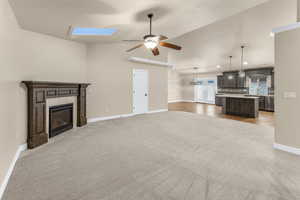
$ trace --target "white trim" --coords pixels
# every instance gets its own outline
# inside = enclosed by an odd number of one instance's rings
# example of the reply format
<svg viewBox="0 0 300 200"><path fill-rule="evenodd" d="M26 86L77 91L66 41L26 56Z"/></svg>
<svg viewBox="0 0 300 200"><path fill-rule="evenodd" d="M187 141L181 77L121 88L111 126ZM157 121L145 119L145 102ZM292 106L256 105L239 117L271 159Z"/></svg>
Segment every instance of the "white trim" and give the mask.
<svg viewBox="0 0 300 200"><path fill-rule="evenodd" d="M285 26L278 27L273 29L272 32L274 33L278 33L291 30L295 29L300 28L300 22L299 22Z"/></svg>
<svg viewBox="0 0 300 200"><path fill-rule="evenodd" d="M86 121L89 123L91 123L99 121L104 121L113 119L124 118L133 116L136 114L131 113L129 114L117 115L104 117L90 118Z"/></svg>
<svg viewBox="0 0 300 200"><path fill-rule="evenodd" d="M103 117L94 118L90 118L86 121L89 123L91 123L99 121L104 121L114 119L125 118L134 116L137 114L131 113L129 114L118 115ZM161 110L156 110L150 111L144 114L157 113L162 112L166 112L169 110L167 109L159 109Z"/></svg>
<svg viewBox="0 0 300 200"><path fill-rule="evenodd" d="M121 118L125 118L135 116L137 114L132 113L131 114L127 114L121 115Z"/></svg>
<svg viewBox="0 0 300 200"><path fill-rule="evenodd" d="M193 100L185 100L182 102L195 103L197 102Z"/></svg>
<svg viewBox="0 0 300 200"><path fill-rule="evenodd" d="M169 63L165 62L164 62L153 60L143 58L135 57L131 57L127 60L134 62L148 64L158 65L161 66L173 68L173 65Z"/></svg>
<svg viewBox="0 0 300 200"><path fill-rule="evenodd" d="M172 100L168 101L168 103L173 103L184 102L184 100Z"/></svg>
<svg viewBox="0 0 300 200"><path fill-rule="evenodd" d="M21 152L26 151L28 148L27 143L20 145L19 148Z"/></svg>
<svg viewBox="0 0 300 200"><path fill-rule="evenodd" d="M274 143L273 146L274 149L276 149L290 153L298 155L300 155L300 149L298 148L296 148L280 144L276 143Z"/></svg>
<svg viewBox="0 0 300 200"><path fill-rule="evenodd" d="M181 102L192 103L196 103L196 101L192 100L170 100L172 101L168 101L168 103L176 103Z"/></svg>
<svg viewBox="0 0 300 200"><path fill-rule="evenodd" d="M146 113L148 114L155 113L166 112L169 110L167 109L162 109L158 110L153 110Z"/></svg>
<svg viewBox="0 0 300 200"><path fill-rule="evenodd" d="M27 150L27 144L22 144L24 145L20 145L17 150L13 159L6 174L2 183L0 187L0 199L2 199L3 195L9 181L10 177L12 173L16 163L20 155L23 151Z"/></svg>

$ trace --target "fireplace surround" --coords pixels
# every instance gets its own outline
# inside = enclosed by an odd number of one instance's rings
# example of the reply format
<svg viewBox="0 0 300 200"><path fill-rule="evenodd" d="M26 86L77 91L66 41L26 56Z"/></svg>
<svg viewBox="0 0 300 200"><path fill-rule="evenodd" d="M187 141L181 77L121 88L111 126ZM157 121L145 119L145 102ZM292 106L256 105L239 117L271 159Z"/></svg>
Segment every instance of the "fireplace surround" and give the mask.
<svg viewBox="0 0 300 200"><path fill-rule="evenodd" d="M70 97L74 96L77 97L77 126L79 127L83 126L87 124L86 111L86 88L91 84L87 83L70 83L56 82L34 81L25 81L21 82L24 83L28 89L28 134L27 138L28 148L32 149L48 142L49 137L47 129L46 121L47 117L47 107L46 105L47 99L65 97Z"/></svg>

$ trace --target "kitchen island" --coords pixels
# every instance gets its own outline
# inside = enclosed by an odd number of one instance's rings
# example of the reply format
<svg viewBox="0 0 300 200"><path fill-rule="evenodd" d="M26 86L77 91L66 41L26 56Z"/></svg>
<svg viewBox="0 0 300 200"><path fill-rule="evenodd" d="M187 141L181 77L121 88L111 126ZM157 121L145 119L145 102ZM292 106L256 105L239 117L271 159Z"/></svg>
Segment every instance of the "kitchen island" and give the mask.
<svg viewBox="0 0 300 200"><path fill-rule="evenodd" d="M253 118L257 118L259 115L259 97L253 96L242 95L232 94L224 94L220 95L216 96L221 99L222 103L222 110L223 114L235 115L245 117Z"/></svg>

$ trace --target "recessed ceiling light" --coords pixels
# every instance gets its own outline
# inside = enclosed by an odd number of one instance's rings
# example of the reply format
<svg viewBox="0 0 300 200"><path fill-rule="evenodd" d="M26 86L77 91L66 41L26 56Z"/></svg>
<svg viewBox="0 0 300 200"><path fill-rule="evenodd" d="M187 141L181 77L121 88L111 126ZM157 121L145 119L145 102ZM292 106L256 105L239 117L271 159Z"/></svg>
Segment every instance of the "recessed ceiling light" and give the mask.
<svg viewBox="0 0 300 200"><path fill-rule="evenodd" d="M113 28L87 28L75 27L77 28L73 28L72 33L72 35L77 35L81 36L88 35L90 36L95 35L101 35L108 36L114 34L117 30Z"/></svg>
<svg viewBox="0 0 300 200"><path fill-rule="evenodd" d="M273 33L272 31L270 34L270 37L274 37L275 35L274 31Z"/></svg>
<svg viewBox="0 0 300 200"><path fill-rule="evenodd" d="M219 69L221 68L221 65L219 65L215 66Z"/></svg>

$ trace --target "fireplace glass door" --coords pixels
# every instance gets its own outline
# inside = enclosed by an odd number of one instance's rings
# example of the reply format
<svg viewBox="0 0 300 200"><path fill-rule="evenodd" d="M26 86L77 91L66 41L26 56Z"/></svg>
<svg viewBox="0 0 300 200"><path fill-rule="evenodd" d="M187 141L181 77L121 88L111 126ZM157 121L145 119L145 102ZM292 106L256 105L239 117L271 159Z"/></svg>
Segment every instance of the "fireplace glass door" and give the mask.
<svg viewBox="0 0 300 200"><path fill-rule="evenodd" d="M62 133L73 128L73 104L67 104L63 105L55 106L49 108L49 136L50 138Z"/></svg>

